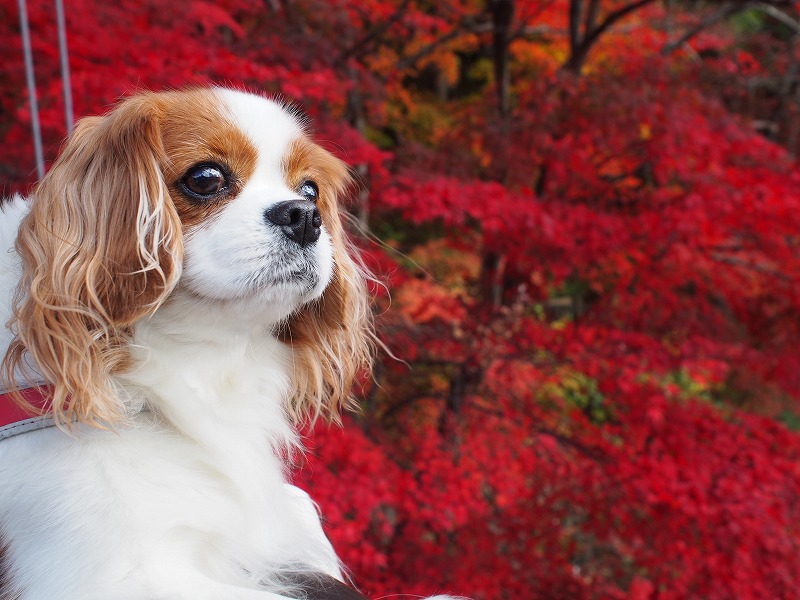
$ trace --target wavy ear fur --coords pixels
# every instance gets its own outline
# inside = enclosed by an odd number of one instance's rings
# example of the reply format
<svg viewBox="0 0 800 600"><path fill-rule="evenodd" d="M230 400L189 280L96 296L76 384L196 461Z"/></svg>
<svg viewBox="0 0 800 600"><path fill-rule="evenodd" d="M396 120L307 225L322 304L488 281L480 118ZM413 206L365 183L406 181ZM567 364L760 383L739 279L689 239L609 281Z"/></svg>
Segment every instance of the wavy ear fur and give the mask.
<svg viewBox="0 0 800 600"><path fill-rule="evenodd" d="M321 415L338 422L341 408L353 408L351 389L358 375L369 370L372 365L375 338L367 282L371 276L359 259L356 249L346 236L342 222L343 214L338 203L352 183L346 164L316 145L314 151L314 163L318 171L316 179L320 184L320 203L326 228L331 237L334 250L334 272L331 281L319 299L305 306L290 318L286 326L279 334L281 340L292 346L295 372L292 380L295 386L290 406L291 415L297 422L309 415L312 420Z"/></svg>
<svg viewBox="0 0 800 600"><path fill-rule="evenodd" d="M17 291L12 324L17 337L3 360L3 371L9 382L17 369L24 369L24 353L29 353L47 381L54 383L52 410L57 423L63 427L74 420L100 425L115 421L124 415L124 406L113 390L109 375L125 367L129 359L124 346L134 323L154 310L169 294L179 278L182 258L181 225L159 168L165 159L159 128L160 109L156 98L147 94L123 102L107 116L82 119L57 161L35 190L31 210L20 226L16 247L23 261L23 276Z"/></svg>

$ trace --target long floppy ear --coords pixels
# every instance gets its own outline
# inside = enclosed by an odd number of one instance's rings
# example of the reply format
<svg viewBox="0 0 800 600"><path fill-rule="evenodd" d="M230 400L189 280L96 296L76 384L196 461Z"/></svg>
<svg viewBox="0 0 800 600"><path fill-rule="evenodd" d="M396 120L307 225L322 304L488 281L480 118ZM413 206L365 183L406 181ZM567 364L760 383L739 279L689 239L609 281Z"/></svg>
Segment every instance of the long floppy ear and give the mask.
<svg viewBox="0 0 800 600"><path fill-rule="evenodd" d="M117 397L109 376L124 368L129 358L125 346L135 322L153 311L172 290L180 274L182 255L181 225L159 168L164 159L159 126L159 104L154 95L143 95L124 101L107 116L82 119L52 168L36 188L30 212L21 223L16 245L23 262L23 275L15 298L13 325L17 335L3 362L3 371L9 382L17 369L24 370L24 355L28 352L46 380L54 385L52 409L56 422L63 426L75 419L92 424L112 423L124 414L122 400Z"/></svg>
<svg viewBox="0 0 800 600"><path fill-rule="evenodd" d="M330 282L320 298L304 307L290 318L286 326L279 333L280 340L292 346L294 360L293 393L290 404L290 414L297 422L309 415L312 420L321 415L338 422L341 408L353 408L351 389L358 375L369 370L372 365L375 338L367 284L370 274L358 257L357 248L347 239L342 222L344 215L339 202L351 184L348 168L343 162L318 146L311 145L314 169L312 175L320 186L320 208L325 226L333 242L334 271Z"/></svg>

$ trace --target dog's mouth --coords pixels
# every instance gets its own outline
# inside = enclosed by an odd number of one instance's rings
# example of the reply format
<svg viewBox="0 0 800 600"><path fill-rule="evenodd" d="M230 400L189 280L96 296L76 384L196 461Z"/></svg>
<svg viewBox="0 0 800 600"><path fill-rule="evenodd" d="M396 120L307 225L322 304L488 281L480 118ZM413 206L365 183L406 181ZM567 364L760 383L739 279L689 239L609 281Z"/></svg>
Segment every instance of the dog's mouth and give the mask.
<svg viewBox="0 0 800 600"><path fill-rule="evenodd" d="M216 239L190 238L181 284L195 295L211 301L246 305L251 310L272 309L290 311L320 296L329 282L333 269L333 254L326 236L304 247L284 236L243 235Z"/></svg>
<svg viewBox="0 0 800 600"><path fill-rule="evenodd" d="M299 288L305 293L311 293L319 282L320 277L318 270L304 267L289 270L283 273L266 272L262 280L263 287L276 287Z"/></svg>
<svg viewBox="0 0 800 600"><path fill-rule="evenodd" d="M311 253L304 252L300 255L284 255L279 259L273 258L260 265L247 276L242 278L242 288L245 294L259 297L276 295L287 299L294 298L302 302L319 295L327 283L327 279L324 275L325 270L319 263L316 256Z"/></svg>

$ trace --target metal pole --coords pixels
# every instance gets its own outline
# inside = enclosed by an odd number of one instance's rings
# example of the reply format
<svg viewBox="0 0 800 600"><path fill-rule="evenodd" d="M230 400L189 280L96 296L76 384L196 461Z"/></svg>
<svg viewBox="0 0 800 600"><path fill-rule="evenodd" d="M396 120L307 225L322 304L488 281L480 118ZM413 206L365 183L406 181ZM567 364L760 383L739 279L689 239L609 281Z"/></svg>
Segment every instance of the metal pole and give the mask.
<svg viewBox="0 0 800 600"><path fill-rule="evenodd" d="M67 135L72 132L74 121L70 71L65 16L63 4L63 0L55 0L59 43L59 53L61 65L61 74L63 87L65 118Z"/></svg>
<svg viewBox="0 0 800 600"><path fill-rule="evenodd" d="M20 27L21 31L25 62L26 77L30 103L31 121L35 155L37 166L37 173L40 180L44 175L44 160L42 146L42 141L35 78L29 26L27 14L26 0L18 0L19 11L20 15Z"/></svg>

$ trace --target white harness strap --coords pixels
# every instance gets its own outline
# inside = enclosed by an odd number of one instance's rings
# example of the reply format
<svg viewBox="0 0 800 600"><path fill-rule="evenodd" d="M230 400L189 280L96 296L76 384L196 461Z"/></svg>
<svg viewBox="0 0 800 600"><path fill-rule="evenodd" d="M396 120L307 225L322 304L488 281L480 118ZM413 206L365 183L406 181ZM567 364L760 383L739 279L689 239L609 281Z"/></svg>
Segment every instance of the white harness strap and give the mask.
<svg viewBox="0 0 800 600"><path fill-rule="evenodd" d="M25 433L37 430L55 426L55 422L51 416L46 415L32 417L1 427L0 428L0 441Z"/></svg>

